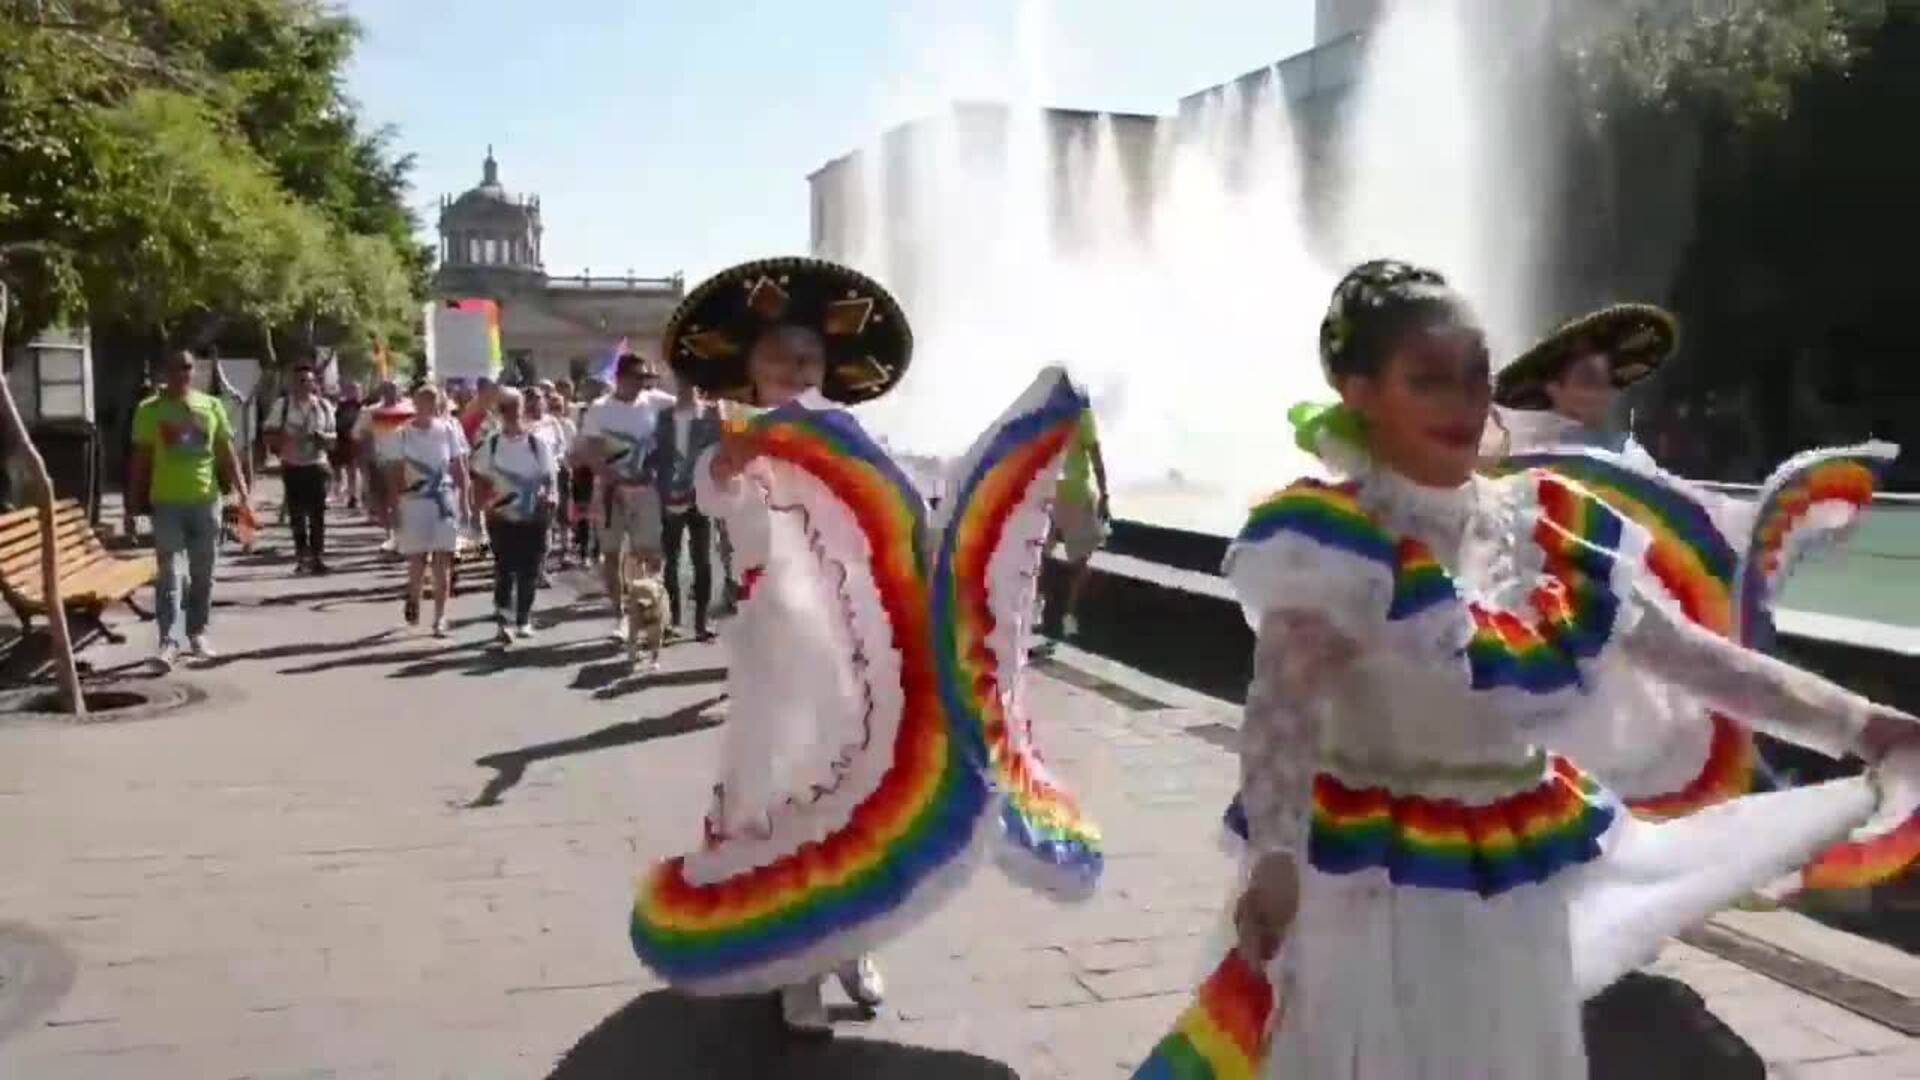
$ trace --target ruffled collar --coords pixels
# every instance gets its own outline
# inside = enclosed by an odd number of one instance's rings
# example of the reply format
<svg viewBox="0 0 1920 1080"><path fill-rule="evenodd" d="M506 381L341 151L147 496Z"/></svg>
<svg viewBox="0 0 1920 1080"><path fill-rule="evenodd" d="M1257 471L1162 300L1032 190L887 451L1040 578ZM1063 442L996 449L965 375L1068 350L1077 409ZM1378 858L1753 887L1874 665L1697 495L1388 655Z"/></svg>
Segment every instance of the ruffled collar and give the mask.
<svg viewBox="0 0 1920 1080"><path fill-rule="evenodd" d="M1440 554L1456 552L1482 504L1482 482L1476 477L1457 487L1439 488L1421 485L1386 467L1377 464L1354 477L1359 486L1357 497L1360 504L1392 533L1417 538Z"/></svg>

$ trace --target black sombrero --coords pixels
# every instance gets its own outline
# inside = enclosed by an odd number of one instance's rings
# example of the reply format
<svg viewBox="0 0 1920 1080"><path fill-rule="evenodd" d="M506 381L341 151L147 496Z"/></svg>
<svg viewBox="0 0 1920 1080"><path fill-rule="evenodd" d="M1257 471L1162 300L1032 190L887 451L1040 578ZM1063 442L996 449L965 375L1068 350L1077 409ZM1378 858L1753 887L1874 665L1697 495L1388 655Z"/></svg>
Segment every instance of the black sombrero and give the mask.
<svg viewBox="0 0 1920 1080"><path fill-rule="evenodd" d="M846 405L869 401L889 391L905 373L912 353L912 333L897 301L875 281L850 268L820 259L795 256L756 260L726 269L693 288L668 320L662 344L672 371L711 395L745 402L752 394L746 364L749 349L762 332L777 325L796 324L817 330L825 340L827 368L821 391L829 399Z"/></svg>
<svg viewBox="0 0 1920 1080"><path fill-rule="evenodd" d="M1567 363L1578 356L1597 352L1609 358L1614 386L1624 388L1653 373L1678 345L1678 325L1673 315L1659 307L1643 304L1621 304L1602 309L1566 323L1500 370L1495 381L1494 402L1513 410L1538 411L1552 408L1544 385L1557 377Z"/></svg>

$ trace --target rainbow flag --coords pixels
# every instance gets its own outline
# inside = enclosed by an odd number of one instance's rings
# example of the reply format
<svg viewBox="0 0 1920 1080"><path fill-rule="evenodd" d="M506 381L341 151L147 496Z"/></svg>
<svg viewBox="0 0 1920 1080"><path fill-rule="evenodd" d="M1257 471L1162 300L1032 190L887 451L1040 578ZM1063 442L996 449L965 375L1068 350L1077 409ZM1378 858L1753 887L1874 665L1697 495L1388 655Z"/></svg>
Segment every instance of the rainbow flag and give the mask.
<svg viewBox="0 0 1920 1080"><path fill-rule="evenodd" d="M448 301L448 306L457 310L482 314L486 318L488 349L488 370L491 375L497 376L503 367L503 357L499 305L493 300L481 298L469 298Z"/></svg>
<svg viewBox="0 0 1920 1080"><path fill-rule="evenodd" d="M629 339L623 336L610 350L601 364L590 373L591 377L611 385L616 374L618 361L621 356L631 351Z"/></svg>
<svg viewBox="0 0 1920 1080"><path fill-rule="evenodd" d="M1253 1080L1265 1058L1268 1040L1279 1012L1272 987L1264 973L1255 969L1232 949L1204 982L1189 1007L1181 1014L1173 1030L1158 1043L1150 1055L1133 1074L1133 1080Z"/></svg>

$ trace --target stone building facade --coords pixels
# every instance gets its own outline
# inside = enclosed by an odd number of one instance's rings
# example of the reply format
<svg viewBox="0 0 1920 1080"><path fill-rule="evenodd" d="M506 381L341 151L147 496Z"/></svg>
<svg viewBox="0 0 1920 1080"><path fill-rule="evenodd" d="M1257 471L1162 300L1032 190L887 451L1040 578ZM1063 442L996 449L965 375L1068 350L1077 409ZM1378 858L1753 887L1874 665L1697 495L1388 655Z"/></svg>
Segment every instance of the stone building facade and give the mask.
<svg viewBox="0 0 1920 1080"><path fill-rule="evenodd" d="M432 288L437 299L484 297L500 304L503 360L508 371L534 377L578 377L597 368L621 338L640 354L658 358L665 321L684 295L683 277L640 277L632 275L550 275L541 254L544 234L539 197L509 194L500 182L498 163L489 147L479 185L456 197L442 197L438 215L439 258Z"/></svg>

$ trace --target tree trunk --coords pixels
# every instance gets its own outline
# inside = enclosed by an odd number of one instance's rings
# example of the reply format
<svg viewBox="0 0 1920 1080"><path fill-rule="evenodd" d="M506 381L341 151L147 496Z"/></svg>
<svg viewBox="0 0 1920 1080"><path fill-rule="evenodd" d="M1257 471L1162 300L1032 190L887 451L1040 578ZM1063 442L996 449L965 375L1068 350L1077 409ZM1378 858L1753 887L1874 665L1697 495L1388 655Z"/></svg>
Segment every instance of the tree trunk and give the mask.
<svg viewBox="0 0 1920 1080"><path fill-rule="evenodd" d="M33 498L39 509L41 548L42 595L46 611L45 617L53 640L55 671L62 707L77 719L86 717L86 708L59 584L60 571L55 531L53 487L43 458L28 436L4 372L4 329L10 297L4 282L0 282L0 420L18 440L19 449L27 463Z"/></svg>

